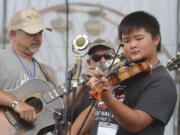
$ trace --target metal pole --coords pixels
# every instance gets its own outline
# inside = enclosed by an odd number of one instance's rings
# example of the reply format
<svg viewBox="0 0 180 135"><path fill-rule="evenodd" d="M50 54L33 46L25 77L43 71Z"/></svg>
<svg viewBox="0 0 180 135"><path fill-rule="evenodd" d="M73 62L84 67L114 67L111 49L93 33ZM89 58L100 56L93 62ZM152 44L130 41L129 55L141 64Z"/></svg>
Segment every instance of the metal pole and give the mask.
<svg viewBox="0 0 180 135"><path fill-rule="evenodd" d="M69 5L68 0L66 0L66 80L67 78L68 69L69 59L69 55L68 57L69 53L69 48L68 44L69 40Z"/></svg>
<svg viewBox="0 0 180 135"><path fill-rule="evenodd" d="M179 111L180 107L180 78L179 80L180 71L176 71L176 80L177 86L176 84L177 88L177 100L174 116L174 135L179 135L180 131L180 122L179 124L180 119L179 114L180 116L180 109ZM177 52L180 51L180 13L179 15L180 11L180 4L179 0L177 0Z"/></svg>
<svg viewBox="0 0 180 135"><path fill-rule="evenodd" d="M2 49L5 49L6 47L6 33L7 35L6 30L7 14L7 10L6 12L7 4L7 0L4 0L3 3L3 17L2 21L3 19L2 24Z"/></svg>

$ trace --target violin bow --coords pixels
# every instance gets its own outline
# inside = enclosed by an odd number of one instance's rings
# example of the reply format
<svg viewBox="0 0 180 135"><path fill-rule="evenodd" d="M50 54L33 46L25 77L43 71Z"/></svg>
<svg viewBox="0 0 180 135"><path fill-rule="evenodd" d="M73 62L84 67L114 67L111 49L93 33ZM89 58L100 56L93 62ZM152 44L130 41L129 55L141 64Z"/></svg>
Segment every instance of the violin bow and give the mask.
<svg viewBox="0 0 180 135"><path fill-rule="evenodd" d="M121 43L120 43L117 50L115 54L115 56L109 69L108 72L110 72L114 63L116 58L117 58L119 50L121 49L119 48L125 46Z"/></svg>

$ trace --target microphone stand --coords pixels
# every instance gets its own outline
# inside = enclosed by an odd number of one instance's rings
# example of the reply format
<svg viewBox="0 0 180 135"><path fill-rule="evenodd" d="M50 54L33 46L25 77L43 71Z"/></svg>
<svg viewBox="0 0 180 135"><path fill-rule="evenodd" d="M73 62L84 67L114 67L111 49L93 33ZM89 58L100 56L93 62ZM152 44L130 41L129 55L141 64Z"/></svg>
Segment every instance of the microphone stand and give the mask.
<svg viewBox="0 0 180 135"><path fill-rule="evenodd" d="M59 131L60 127L61 124L62 134L60 135L65 135L65 129L64 131L65 127L65 122L63 116L64 112L63 114L64 109L55 109L54 112L53 116L55 120L55 124L54 135L59 135Z"/></svg>
<svg viewBox="0 0 180 135"><path fill-rule="evenodd" d="M77 64L75 64L73 68L68 72L67 78L67 82L66 85L67 83L66 99L66 104L64 109L55 109L54 114L55 124L54 135L59 135L59 130L61 124L62 134L60 135L66 135L67 130L68 116L68 112L69 100L69 96L71 87L71 83L72 77L73 77L75 73L77 68Z"/></svg>
<svg viewBox="0 0 180 135"><path fill-rule="evenodd" d="M72 87L71 85L72 93L73 93L72 96L72 103L70 104L72 104L71 121L69 131L69 135L71 134L72 123L73 121L74 105L76 94L76 89L78 85L78 82L81 71L82 65L82 58L79 54L77 57L76 55L76 62L75 66L76 66L75 72L71 80L72 82Z"/></svg>
<svg viewBox="0 0 180 135"><path fill-rule="evenodd" d="M75 64L73 68L68 72L67 79L67 85L66 100L65 115L65 124L66 130L65 128L65 133L67 133L67 127L68 119L68 115L69 101L69 97L71 86L71 81L73 77L76 72L77 68L77 64Z"/></svg>
<svg viewBox="0 0 180 135"><path fill-rule="evenodd" d="M71 130L73 121L74 107L75 98L76 92L76 88L74 87L72 87L72 93L73 91L72 100L72 110L70 118L71 118L70 121L69 135L71 135Z"/></svg>

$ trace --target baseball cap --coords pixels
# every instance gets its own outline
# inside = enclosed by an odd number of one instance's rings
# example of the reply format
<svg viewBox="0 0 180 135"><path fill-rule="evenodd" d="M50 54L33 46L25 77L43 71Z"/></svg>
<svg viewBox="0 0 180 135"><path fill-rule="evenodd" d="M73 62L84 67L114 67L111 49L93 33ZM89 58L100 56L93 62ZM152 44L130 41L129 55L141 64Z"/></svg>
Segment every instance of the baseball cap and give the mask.
<svg viewBox="0 0 180 135"><path fill-rule="evenodd" d="M40 15L37 11L37 10L33 8L34 9L23 10L17 11L10 19L8 25L8 32L10 32L12 30L18 30L20 29L30 34L34 34L46 29L47 30L52 31L52 29L43 24L41 20Z"/></svg>
<svg viewBox="0 0 180 135"><path fill-rule="evenodd" d="M103 39L96 39L95 41L91 43L88 51L88 54L91 54L93 52L91 51L95 49L95 47L99 46L103 46L107 48L112 49L114 50L114 46L109 40Z"/></svg>

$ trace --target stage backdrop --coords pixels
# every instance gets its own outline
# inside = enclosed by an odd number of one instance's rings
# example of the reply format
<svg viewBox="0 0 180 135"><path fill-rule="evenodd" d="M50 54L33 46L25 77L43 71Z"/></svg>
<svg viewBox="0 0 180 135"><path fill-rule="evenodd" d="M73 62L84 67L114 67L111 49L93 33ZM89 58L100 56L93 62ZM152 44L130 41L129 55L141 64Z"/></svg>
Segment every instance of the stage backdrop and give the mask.
<svg viewBox="0 0 180 135"><path fill-rule="evenodd" d="M65 2L67 1L61 0L1 0L0 3L1 6L0 11L0 16L1 20L0 27L1 32L0 37L0 42L1 48L10 48L10 42L6 32L7 23L11 15L16 11L22 9L26 9L34 7L40 12L45 23L54 29L53 32L43 32L43 43L41 49L37 55L35 56L39 61L51 66L55 69L60 84L64 83L66 74L65 73L68 69L72 68L75 62L75 54L72 53L72 41L76 36L80 34L84 34L88 35L90 42L97 38L106 38L110 40L115 44L117 49L119 42L117 34L117 28L124 15L134 11L143 10L152 13L159 20L161 27L161 31L163 48L159 56L162 64L166 66L168 59L175 55L177 46L177 10L178 0L69 0L69 34L68 47L65 41L67 41L66 34L66 17ZM165 135L176 135L174 131L174 125L175 121L172 117L170 124L167 126ZM86 68L86 64L83 64L83 72ZM173 75L173 71L171 74Z"/></svg>

